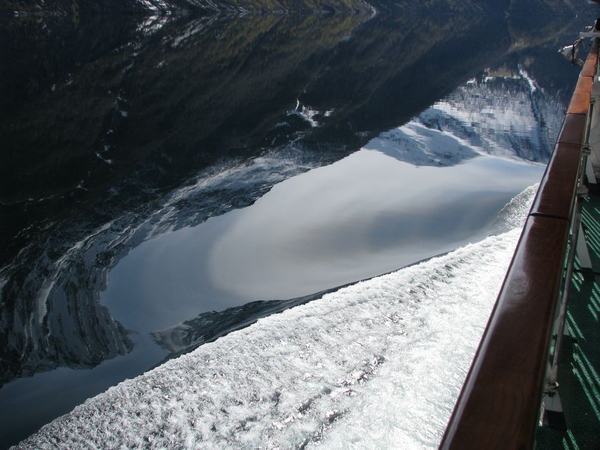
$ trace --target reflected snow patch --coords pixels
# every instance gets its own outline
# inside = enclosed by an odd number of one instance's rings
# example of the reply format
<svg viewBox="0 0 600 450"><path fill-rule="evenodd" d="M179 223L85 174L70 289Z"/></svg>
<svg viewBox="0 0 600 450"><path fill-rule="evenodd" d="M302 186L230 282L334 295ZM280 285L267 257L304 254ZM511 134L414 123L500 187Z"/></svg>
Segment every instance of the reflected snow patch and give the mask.
<svg viewBox="0 0 600 450"><path fill-rule="evenodd" d="M309 124L312 128L316 128L320 125L318 119L325 117L329 117L333 112L333 110L327 110L323 112L313 109L308 106L302 105L298 99L297 101L296 108L288 112L288 117L293 115L297 115Z"/></svg>
<svg viewBox="0 0 600 450"><path fill-rule="evenodd" d="M458 137L446 132L431 129L415 121L413 121L403 126L383 133L379 137L372 140L363 148L379 151L389 156L416 166L434 166L445 167L454 166L464 161L474 158L480 154L475 148Z"/></svg>
<svg viewBox="0 0 600 450"><path fill-rule="evenodd" d="M163 3L161 7L154 5L148 0L138 0L141 4L154 14L153 14L148 17L141 23L137 26L137 31L147 37L151 36L161 30L168 20L168 16L160 13L167 11L166 7Z"/></svg>

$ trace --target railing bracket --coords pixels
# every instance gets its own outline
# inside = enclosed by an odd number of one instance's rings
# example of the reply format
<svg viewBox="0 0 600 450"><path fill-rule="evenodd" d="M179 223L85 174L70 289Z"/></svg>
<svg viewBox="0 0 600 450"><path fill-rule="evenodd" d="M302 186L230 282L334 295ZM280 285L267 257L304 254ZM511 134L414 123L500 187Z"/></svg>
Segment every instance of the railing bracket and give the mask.
<svg viewBox="0 0 600 450"><path fill-rule="evenodd" d="M582 146L582 153L587 156L591 154L591 146L588 144L586 144Z"/></svg>
<svg viewBox="0 0 600 450"><path fill-rule="evenodd" d="M546 386L548 390L544 394L542 404L542 426L554 429L567 430L567 424L562 404L558 390L559 384L556 382Z"/></svg>

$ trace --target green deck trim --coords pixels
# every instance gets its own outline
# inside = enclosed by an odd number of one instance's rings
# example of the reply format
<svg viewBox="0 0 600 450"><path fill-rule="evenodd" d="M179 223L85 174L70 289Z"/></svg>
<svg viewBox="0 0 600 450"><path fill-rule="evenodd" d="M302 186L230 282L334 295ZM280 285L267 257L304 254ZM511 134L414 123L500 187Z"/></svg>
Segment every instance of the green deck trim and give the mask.
<svg viewBox="0 0 600 450"><path fill-rule="evenodd" d="M573 278L570 286L567 316L567 329L571 337L564 340L558 377L560 394L568 430L558 430L540 426L536 438L536 450L600 450L600 187L592 185L588 197L583 200L582 221L593 269L582 269L576 258Z"/></svg>

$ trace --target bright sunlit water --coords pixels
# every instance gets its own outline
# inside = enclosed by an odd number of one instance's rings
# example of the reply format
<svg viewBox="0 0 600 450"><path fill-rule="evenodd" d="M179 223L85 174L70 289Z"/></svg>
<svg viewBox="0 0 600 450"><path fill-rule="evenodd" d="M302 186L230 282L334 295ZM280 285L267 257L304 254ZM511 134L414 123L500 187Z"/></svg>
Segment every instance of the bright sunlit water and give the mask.
<svg viewBox="0 0 600 450"><path fill-rule="evenodd" d="M231 334L133 380L129 380L76 408L74 412L56 421L20 446L35 449L54 442L62 446L95 445L101 447L143 448L168 448L182 444L187 448L357 448L434 448L438 443L479 340L520 233L520 223L525 216L536 189L530 188L503 210L497 226L511 230L413 266L342 289L313 302L260 320L253 326Z"/></svg>

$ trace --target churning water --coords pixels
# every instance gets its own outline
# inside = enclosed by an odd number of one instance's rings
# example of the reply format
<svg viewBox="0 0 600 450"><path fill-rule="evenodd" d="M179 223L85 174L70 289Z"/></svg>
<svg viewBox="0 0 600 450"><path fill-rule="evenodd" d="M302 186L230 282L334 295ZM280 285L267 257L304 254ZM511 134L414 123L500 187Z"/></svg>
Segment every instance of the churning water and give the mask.
<svg viewBox="0 0 600 450"><path fill-rule="evenodd" d="M436 448L477 346L513 252L535 188L528 188L504 208L498 217L498 230L507 230L476 243L389 274L349 286L310 303L259 320L255 325L228 335L134 379L126 381L87 402L52 423L21 444L20 448L40 448L51 443L61 448L172 448L182 445L186 448Z"/></svg>

